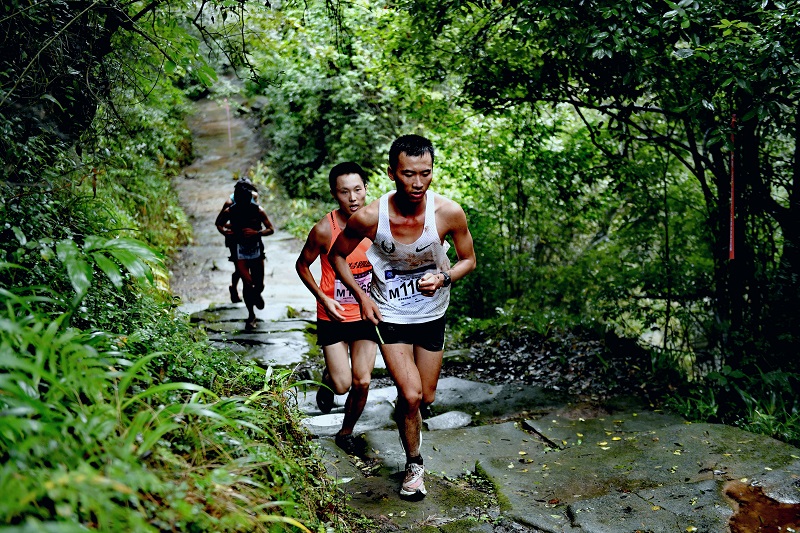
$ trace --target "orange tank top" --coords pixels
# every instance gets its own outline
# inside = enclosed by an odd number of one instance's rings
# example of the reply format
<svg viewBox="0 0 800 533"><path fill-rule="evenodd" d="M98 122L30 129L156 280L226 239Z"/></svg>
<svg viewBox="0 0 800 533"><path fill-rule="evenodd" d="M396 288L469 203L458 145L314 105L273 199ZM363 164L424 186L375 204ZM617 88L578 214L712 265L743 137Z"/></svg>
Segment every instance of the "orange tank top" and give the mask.
<svg viewBox="0 0 800 533"><path fill-rule="evenodd" d="M361 320L360 307L348 288L337 278L329 260L328 254L321 254L321 278L319 286L325 295L334 299L342 305L344 310L341 314L345 317L345 321L349 322ZM373 242L365 238L347 258L348 265L356 280L364 291L369 295L372 278L372 267L367 258L366 253ZM328 247L329 251L337 237L341 232L343 228L336 219L335 210L326 215L331 228L331 239ZM317 301L317 320L331 320L323 306Z"/></svg>

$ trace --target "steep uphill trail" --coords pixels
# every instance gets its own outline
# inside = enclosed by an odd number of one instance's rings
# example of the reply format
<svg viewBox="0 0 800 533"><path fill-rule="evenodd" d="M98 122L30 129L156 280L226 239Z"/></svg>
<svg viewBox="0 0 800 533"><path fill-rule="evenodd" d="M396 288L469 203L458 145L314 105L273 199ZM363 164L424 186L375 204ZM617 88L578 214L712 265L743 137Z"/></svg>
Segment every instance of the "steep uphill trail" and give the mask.
<svg viewBox="0 0 800 533"><path fill-rule="evenodd" d="M225 201L233 191L233 187L238 176L247 176L250 169L258 163L265 150L257 132L247 120L233 111L237 106L233 101L227 109L225 103L205 98L194 104L194 110L186 120L192 135L196 160L172 181L181 205L189 217L193 230L193 240L173 258L171 273L171 288L181 301L180 310L191 313L230 303L229 287L234 267L228 259L228 250L224 245L224 237L217 232L214 222ZM257 316L264 321L284 317L288 307L301 311L314 309L315 301L302 284L294 270L294 262L303 244L281 229L271 216L276 233L264 239L266 264L264 300L268 303L264 311L257 311ZM270 215L270 203L281 200L262 194L258 201ZM242 322L247 314L242 303L236 305L241 307Z"/></svg>

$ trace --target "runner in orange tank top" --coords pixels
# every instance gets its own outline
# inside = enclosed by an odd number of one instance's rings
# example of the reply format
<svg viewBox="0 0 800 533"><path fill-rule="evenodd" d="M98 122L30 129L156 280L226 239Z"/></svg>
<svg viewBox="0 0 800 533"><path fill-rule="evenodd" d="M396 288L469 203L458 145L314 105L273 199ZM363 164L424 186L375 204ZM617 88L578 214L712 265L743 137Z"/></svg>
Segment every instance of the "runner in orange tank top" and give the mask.
<svg viewBox="0 0 800 533"><path fill-rule="evenodd" d="M330 191L340 207L322 218L312 229L296 263L298 275L317 301L317 342L322 348L326 364L322 379L323 385L316 394L317 405L324 414L330 412L334 406L334 394L348 394L345 404L343 425L335 438L335 443L349 454L360 455L365 451L365 441L354 437L353 430L364 409L367 400L371 375L375 363L377 348L377 335L373 323L361 319L360 306L351 292L336 276L329 261L328 254L335 240L353 214L365 204L368 176L357 163L345 162L332 167L329 176ZM353 277L362 289L368 292L371 284L372 268L367 259L366 251L372 243L366 238L346 259ZM321 263L321 278L318 285L309 268L319 256Z"/></svg>

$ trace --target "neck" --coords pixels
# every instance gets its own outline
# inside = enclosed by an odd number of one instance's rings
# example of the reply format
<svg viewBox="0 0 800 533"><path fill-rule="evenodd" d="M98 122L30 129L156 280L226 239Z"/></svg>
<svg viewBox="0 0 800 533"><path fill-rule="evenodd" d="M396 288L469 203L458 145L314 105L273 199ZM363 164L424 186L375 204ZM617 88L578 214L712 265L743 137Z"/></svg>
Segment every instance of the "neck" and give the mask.
<svg viewBox="0 0 800 533"><path fill-rule="evenodd" d="M412 216L417 215L425 210L427 199L427 193L425 195L420 203L413 203L409 201L407 197L396 192L391 199L392 199L396 210L400 215L407 216Z"/></svg>
<svg viewBox="0 0 800 533"><path fill-rule="evenodd" d="M341 208L340 208L336 210L336 211L341 219L346 223L349 219L352 214L349 210Z"/></svg>

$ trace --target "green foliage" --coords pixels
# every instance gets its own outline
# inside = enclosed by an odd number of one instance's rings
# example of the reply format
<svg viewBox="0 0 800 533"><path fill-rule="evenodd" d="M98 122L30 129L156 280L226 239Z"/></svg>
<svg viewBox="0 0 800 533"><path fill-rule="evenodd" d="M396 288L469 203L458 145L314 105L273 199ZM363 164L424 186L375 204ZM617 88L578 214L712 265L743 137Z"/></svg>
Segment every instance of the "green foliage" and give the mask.
<svg viewBox="0 0 800 533"><path fill-rule="evenodd" d="M285 376L272 376L254 368L246 388L261 383L249 396L219 396L201 385L161 378L153 364L163 355L157 352L137 357L124 349L127 340L100 332L84 332L67 326L67 314L52 318L37 311L43 300L37 297L18 296L4 290L0 292L0 354L2 401L0 420L0 488L21 497L4 499L0 511L4 523L40 528L74 523L103 530L157 531L167 529L233 531L269 531L276 522L307 530L300 524L315 522L315 509L326 501L327 487L304 434L290 424L278 425L277 420L292 420L285 391L290 385ZM203 373L212 361L219 370L229 365L230 354L205 350L206 364L194 369ZM242 378L227 372L216 378L225 389ZM177 347L182 340L174 335L170 341ZM316 483L303 478L315 472Z"/></svg>
<svg viewBox="0 0 800 533"><path fill-rule="evenodd" d="M800 382L800 374L777 371L764 372L760 370L749 373L734 369L726 365L719 370L708 373L705 377L670 398L668 404L682 414L692 419L732 424L754 432L764 434L795 445L800 444L800 405L796 392Z"/></svg>

